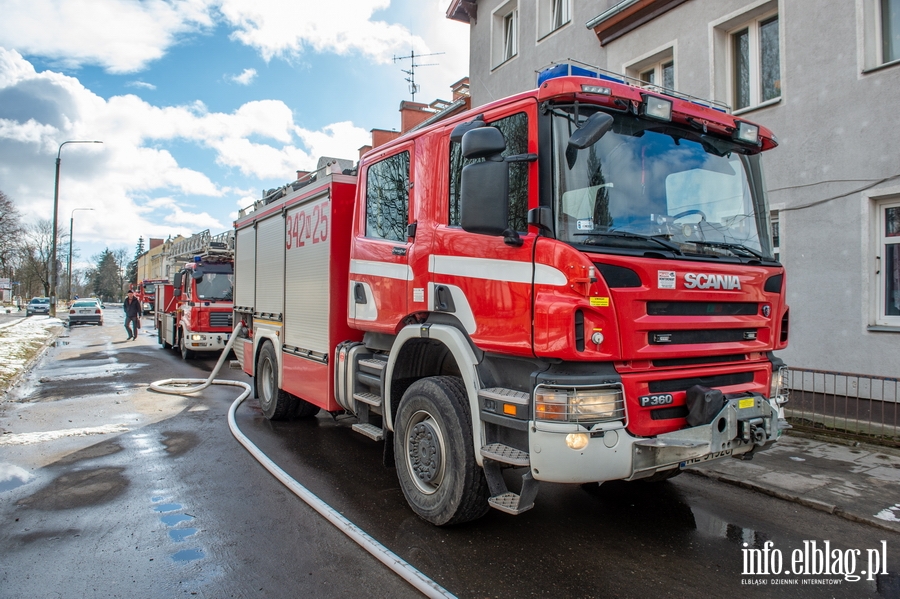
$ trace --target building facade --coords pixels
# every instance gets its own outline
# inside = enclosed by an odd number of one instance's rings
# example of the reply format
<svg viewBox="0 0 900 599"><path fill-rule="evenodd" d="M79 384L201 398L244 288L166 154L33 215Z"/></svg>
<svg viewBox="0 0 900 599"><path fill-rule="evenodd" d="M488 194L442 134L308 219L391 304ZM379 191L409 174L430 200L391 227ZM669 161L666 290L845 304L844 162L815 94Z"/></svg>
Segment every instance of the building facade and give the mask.
<svg viewBox="0 0 900 599"><path fill-rule="evenodd" d="M473 107L534 86L536 72L552 62L578 61L633 77L642 84L666 87L728 105L730 110L775 131L780 146L763 157L777 251L788 272L788 297L791 308L790 348L781 355L792 367L900 377L900 137L893 131L900 120L900 0L559 0L453 0L447 16L470 24L470 75Z"/></svg>

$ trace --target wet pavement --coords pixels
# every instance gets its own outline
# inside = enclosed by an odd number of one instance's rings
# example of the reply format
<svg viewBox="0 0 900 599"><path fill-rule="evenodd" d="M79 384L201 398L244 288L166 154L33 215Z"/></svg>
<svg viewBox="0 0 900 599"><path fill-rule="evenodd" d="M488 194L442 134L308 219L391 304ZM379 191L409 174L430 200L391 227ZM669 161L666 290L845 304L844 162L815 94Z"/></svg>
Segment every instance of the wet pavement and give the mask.
<svg viewBox="0 0 900 599"><path fill-rule="evenodd" d="M900 450L858 443L847 445L793 433L783 436L771 449L757 454L752 461L729 459L716 460L691 469L696 473L721 481L757 491L858 522L900 533Z"/></svg>

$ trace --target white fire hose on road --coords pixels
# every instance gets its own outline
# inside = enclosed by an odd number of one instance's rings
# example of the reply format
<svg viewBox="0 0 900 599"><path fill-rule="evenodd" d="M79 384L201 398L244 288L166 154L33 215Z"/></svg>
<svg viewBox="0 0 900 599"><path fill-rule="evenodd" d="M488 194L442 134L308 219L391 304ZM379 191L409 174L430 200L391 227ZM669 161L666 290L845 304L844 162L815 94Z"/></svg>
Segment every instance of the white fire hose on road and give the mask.
<svg viewBox="0 0 900 599"><path fill-rule="evenodd" d="M152 390L162 393L180 395L187 395L201 391L212 385L224 385L244 388L242 392L231 405L228 415L229 428L235 437L259 463L297 496L377 559L426 596L433 598L454 598L456 597L381 544L291 477L267 456L242 433L236 425L235 414L238 407L252 392L252 387L248 383L215 378L226 360L242 326L242 322L235 327L218 361L207 379L183 379L173 378L156 381L149 385Z"/></svg>

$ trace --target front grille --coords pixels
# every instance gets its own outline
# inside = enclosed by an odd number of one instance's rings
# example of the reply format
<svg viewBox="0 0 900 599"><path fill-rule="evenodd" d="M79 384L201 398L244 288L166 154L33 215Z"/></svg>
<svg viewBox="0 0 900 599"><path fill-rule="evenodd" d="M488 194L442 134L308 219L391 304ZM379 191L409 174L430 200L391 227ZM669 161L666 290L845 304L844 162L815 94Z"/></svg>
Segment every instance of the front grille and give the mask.
<svg viewBox="0 0 900 599"><path fill-rule="evenodd" d="M672 367L689 366L724 363L740 362L746 360L746 355L741 354L735 355L703 356L686 358L663 359L653 360L652 363L654 367Z"/></svg>
<svg viewBox="0 0 900 599"><path fill-rule="evenodd" d="M233 319L233 313L229 312L211 312L209 315L210 327L232 327Z"/></svg>
<svg viewBox="0 0 900 599"><path fill-rule="evenodd" d="M696 384L710 388L717 388L750 383L754 380L754 376L753 372L740 372L702 377L695 377L656 381L652 381L648 383L649 392L654 393L685 391Z"/></svg>
<svg viewBox="0 0 900 599"><path fill-rule="evenodd" d="M663 420L681 418L686 418L688 414L688 410L686 406L675 406L675 407L655 409L651 411L650 415L652 420Z"/></svg>
<svg viewBox="0 0 900 599"><path fill-rule="evenodd" d="M647 302L647 314L655 316L721 316L744 315L757 315L759 309L757 303L737 302Z"/></svg>
<svg viewBox="0 0 900 599"><path fill-rule="evenodd" d="M712 330L688 330L666 331L651 331L648 335L648 341L650 345L697 344L728 343L757 340L757 329L714 329Z"/></svg>

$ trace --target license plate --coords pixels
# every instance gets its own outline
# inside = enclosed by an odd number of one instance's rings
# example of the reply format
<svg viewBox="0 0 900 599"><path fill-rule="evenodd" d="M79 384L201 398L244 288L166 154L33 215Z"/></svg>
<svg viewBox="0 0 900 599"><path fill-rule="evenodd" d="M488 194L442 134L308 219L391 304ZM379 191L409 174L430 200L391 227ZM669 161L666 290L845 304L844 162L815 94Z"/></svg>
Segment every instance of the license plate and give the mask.
<svg viewBox="0 0 900 599"><path fill-rule="evenodd" d="M727 449L718 452L714 452L709 454L681 462L679 467L684 468L687 466L693 465L730 456L732 455L732 449Z"/></svg>
<svg viewBox="0 0 900 599"><path fill-rule="evenodd" d="M80 309L79 314L89 314L92 312L89 310L81 310Z"/></svg>

